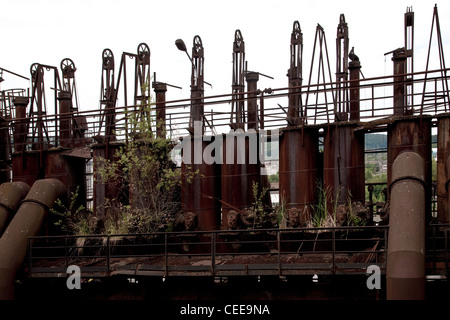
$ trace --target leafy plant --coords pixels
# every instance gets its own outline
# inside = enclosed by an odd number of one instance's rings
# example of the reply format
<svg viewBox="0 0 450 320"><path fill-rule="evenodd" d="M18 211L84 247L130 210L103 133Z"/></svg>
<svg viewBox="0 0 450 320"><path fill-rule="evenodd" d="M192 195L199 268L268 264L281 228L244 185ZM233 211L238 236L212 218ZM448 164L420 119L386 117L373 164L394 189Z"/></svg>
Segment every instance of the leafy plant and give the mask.
<svg viewBox="0 0 450 320"><path fill-rule="evenodd" d="M260 228L264 226L268 219L269 214L266 210L264 202L264 199L269 189L270 188L264 187L260 188L259 184L253 181L252 186L252 193L254 201L251 208L251 215L246 218L253 221L253 228Z"/></svg>
<svg viewBox="0 0 450 320"><path fill-rule="evenodd" d="M127 112L128 126L126 131L128 143L117 151L112 160L101 158L96 159L98 164L97 173L98 182L113 186L114 190L120 190L120 199L106 199L104 223L106 233L144 233L168 230L181 206L179 198L182 178L189 182L198 173L188 169L184 174L172 161L170 155L174 143L169 139L156 136L154 128L154 114L153 105L151 100L145 105L137 106L137 110Z"/></svg>
<svg viewBox="0 0 450 320"><path fill-rule="evenodd" d="M59 198L55 201L55 205L50 209L50 213L54 215L57 219L54 223L55 226L59 227L61 231L71 235L89 235L94 231L95 225L92 220L94 219L91 214L86 211L84 206L82 205L77 206L77 199L79 195L79 187L77 187L75 191L70 193L71 195L67 206L66 203Z"/></svg>

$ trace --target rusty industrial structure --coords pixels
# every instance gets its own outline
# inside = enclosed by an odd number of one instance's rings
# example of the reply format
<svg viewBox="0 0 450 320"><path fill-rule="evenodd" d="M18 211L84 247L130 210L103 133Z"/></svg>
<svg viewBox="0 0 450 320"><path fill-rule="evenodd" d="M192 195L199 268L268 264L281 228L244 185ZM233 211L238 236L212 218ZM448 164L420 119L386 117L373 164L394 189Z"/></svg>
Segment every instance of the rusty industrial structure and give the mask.
<svg viewBox="0 0 450 320"><path fill-rule="evenodd" d="M336 71L332 76L325 30L317 24L308 82L304 82L303 34L298 20L293 22L286 88L258 88L259 76L271 77L247 69L243 31L234 30L231 93L205 97L205 50L200 36L194 35L191 54L183 40L175 40L176 47L187 55L191 65L190 95L188 99L172 101L166 99L166 92L179 87L151 79L151 48L145 43L138 44L136 53L123 52L117 73L113 51L105 48L100 59L102 68L99 110L82 111L77 98L75 61L63 59L58 67L34 63L30 69L31 88L0 91L0 299L15 298L14 281L18 276L31 281L66 277L67 265L80 265L83 278L139 277L155 279L210 278L219 283L245 278L274 277L286 282L318 276L338 278L349 275L365 279L368 266L378 266L385 281L381 289L366 292L369 299L427 299L427 280L436 279L442 283L447 297L450 266L450 201L448 184L450 177L450 99L437 6L434 6L426 68L418 73L414 69L414 12L408 7L404 16L404 45L385 54L392 57L393 75L365 79L361 71L365 60L349 42L349 26L343 13L339 16L336 35ZM119 235L127 240L118 245L114 234L70 235L54 233L48 221L51 209L58 198L67 199L77 192L77 204L86 208L83 214L95 216L98 222L108 216L108 201L112 199L124 206L133 206L131 192L99 177L102 160L119 163L118 153L135 140L145 146L138 123L150 123L151 136L182 146L180 157L179 210L169 218L183 219L178 228L142 234ZM365 184L365 155L369 152L387 153L387 180L378 184L384 187L384 202L372 200L373 184ZM278 183L269 183L266 160L273 145L278 145ZM387 150L366 150L365 137L372 133L380 133L386 136ZM432 38L437 35L440 70L429 70ZM437 132L437 181L432 178L432 130ZM0 72L29 79L0 67ZM127 60L134 60L134 67L127 67ZM357 219L361 224L350 224L350 218ZM317 224L321 215L324 224Z"/></svg>

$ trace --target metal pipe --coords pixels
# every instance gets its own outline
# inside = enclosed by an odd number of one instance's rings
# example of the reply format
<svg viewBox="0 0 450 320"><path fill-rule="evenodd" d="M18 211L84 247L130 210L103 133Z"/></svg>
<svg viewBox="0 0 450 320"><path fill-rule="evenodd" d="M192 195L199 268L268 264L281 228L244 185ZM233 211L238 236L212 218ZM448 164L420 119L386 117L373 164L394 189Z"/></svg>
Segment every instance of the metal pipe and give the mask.
<svg viewBox="0 0 450 320"><path fill-rule="evenodd" d="M72 135L72 117L71 113L72 105L72 94L68 91L60 91L58 95L59 105L59 117L60 115L59 128L60 132L59 133L60 139L59 143L61 147L66 148L71 147Z"/></svg>
<svg viewBox="0 0 450 320"><path fill-rule="evenodd" d="M25 198L30 189L29 185L23 182L7 182L0 185L0 236L1 236L8 223L17 210L21 201Z"/></svg>
<svg viewBox="0 0 450 320"><path fill-rule="evenodd" d="M348 67L350 74L350 82L349 86L350 92L350 100L349 104L350 110L350 121L360 121L360 72L361 66L360 61L355 59L350 62ZM355 57L354 53L352 57ZM353 53L353 48L352 51Z"/></svg>
<svg viewBox="0 0 450 320"><path fill-rule="evenodd" d="M0 299L14 299L14 283L16 272L23 262L26 255L28 244L28 238L37 235L48 211L59 197L65 196L66 192L66 186L60 181L56 179L43 179L35 182L31 188L16 214L0 239Z"/></svg>
<svg viewBox="0 0 450 320"><path fill-rule="evenodd" d="M165 138L166 132L166 106L165 106L167 86L165 83L155 82L153 85L156 96L156 131L157 137Z"/></svg>
<svg viewBox="0 0 450 320"><path fill-rule="evenodd" d="M25 117L27 117L26 113L26 109L29 102L29 97L15 97L13 101L16 113L15 115L14 130L14 152L21 152L25 147L26 138L27 132L27 121L30 121Z"/></svg>
<svg viewBox="0 0 450 320"><path fill-rule="evenodd" d="M257 85L259 78L259 74L256 72L249 72L246 74L247 88L248 92L247 93L247 128L256 130L258 129L257 98Z"/></svg>
<svg viewBox="0 0 450 320"><path fill-rule="evenodd" d="M404 48L400 48L393 51L393 55L392 60L394 64L393 68L394 78L393 92L394 100L394 115L405 115L406 107L407 106L406 99L406 92L405 94L406 86L405 81L406 77L404 75L406 72L406 54Z"/></svg>
<svg viewBox="0 0 450 320"><path fill-rule="evenodd" d="M390 209L390 221L386 279L387 283L387 300L418 300L425 299L425 232L426 226L425 211L425 162L420 155L414 152L403 152L397 156L394 162L392 171L393 181L390 185L391 192Z"/></svg>

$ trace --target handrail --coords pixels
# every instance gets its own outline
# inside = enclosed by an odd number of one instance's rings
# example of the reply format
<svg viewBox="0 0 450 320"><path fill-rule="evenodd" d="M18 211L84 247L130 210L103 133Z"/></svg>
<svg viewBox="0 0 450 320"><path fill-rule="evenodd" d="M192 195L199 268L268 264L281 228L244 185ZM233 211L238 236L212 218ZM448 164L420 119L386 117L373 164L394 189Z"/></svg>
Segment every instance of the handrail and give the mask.
<svg viewBox="0 0 450 320"><path fill-rule="evenodd" d="M67 268L69 261L79 261L97 258L102 261L105 275L109 276L113 270L112 259L131 258L162 258L162 266L165 277L169 275L173 265L169 263L169 258L192 257L204 258L211 261L209 273L214 276L218 273L218 261L225 256L230 255L237 256L261 256L270 255L273 259L273 269L281 276L285 270L285 264L282 258L292 255L313 253L319 255L331 254L332 258L329 269L334 274L339 267L336 258L338 254L367 254L371 252L356 248L344 250L337 249L337 242L354 241L355 243L364 240L370 242L383 238L341 239L336 238L336 232L346 233L359 230L370 231L385 231L389 226L361 226L359 227L336 227L281 229L226 230L169 232L139 234L64 236L38 236L29 238L29 271L33 273L33 263L37 260L44 258L57 260L63 258L65 262L63 266ZM119 245L113 245L110 240L119 237L125 239L153 237L159 237L157 242L148 242ZM301 250L283 249L283 246L307 246L309 242L320 247L320 243L326 246L331 245L331 249L313 250ZM248 249L237 252L230 252L219 250L219 247L234 245L255 246L260 249ZM101 244L91 244L85 243L82 247L70 243L82 238L89 239L106 240ZM96 249L96 255L86 253L77 257L70 253L74 250L89 250ZM327 234L331 232L331 239L318 239L313 236L308 239L306 235ZM187 244L194 251L177 253L173 251ZM61 257L56 253L59 247L57 241L64 241L64 253ZM53 249L56 254L39 256L39 250L48 250ZM133 253L123 254L112 252L119 249L137 250ZM375 255L385 255L385 250L374 250ZM190 241L186 242L176 238L188 236ZM273 253L268 249L271 245L277 252ZM45 242L39 247L39 241ZM290 235L283 240L283 235ZM144 253L137 253L140 248ZM258 265L257 260L253 265ZM52 271L50 267L48 272Z"/></svg>
<svg viewBox="0 0 450 320"><path fill-rule="evenodd" d="M35 273L33 263L44 258L55 261L53 267L58 265L58 259L64 259L63 265L66 269L69 263L81 263L87 259L91 261L97 260L102 263L95 268L108 276L117 271L114 266L114 262L124 258L154 259L156 268L146 267L167 278L174 271L187 273L202 270L213 277L222 274L221 272L238 272L246 266L256 272L261 268L260 272L271 272L280 276L290 272L305 270L327 272L332 275L359 266L359 270L369 264L377 264L384 271L387 264L388 226L331 227L286 229L220 230L205 231L171 232L136 234L78 236L47 236L29 237L29 274ZM450 229L448 224L431 224L429 238L437 242L438 246L432 244L426 253L431 257L428 263L445 262L445 275L449 276L448 258L450 254L448 245ZM93 239L105 239L101 244L93 244L85 243L82 247L70 243L77 239L89 237ZM220 262L231 257L249 257L248 261L237 263L228 269L229 265L224 265ZM300 259L311 256L322 257L330 262L320 262L321 267ZM194 269L190 263L201 260L211 261L206 268ZM355 257L359 255L364 258L364 262L338 261L338 257ZM132 243L113 244L111 239L117 238L143 240ZM73 250L94 250L95 254L86 252L79 256L73 255ZM61 268L48 268L46 269L39 268L39 272L61 272ZM236 245L249 248L234 251L226 251ZM53 254L39 255L39 250L53 250ZM175 264L168 259L185 259L183 264ZM369 232L358 236L350 232L360 230ZM272 262L263 263L257 259L264 257ZM155 242L143 241L146 237L159 240ZM58 241L64 241L64 247L58 246ZM58 254L58 248L64 248L64 253ZM329 235L325 238L317 238L316 235ZM286 261L294 258L299 260L291 263ZM119 252L121 250L131 250L127 253ZM183 246L189 246L189 250L182 249ZM342 239L337 235L348 235ZM316 250L315 246L323 246ZM39 245L40 240L44 245Z"/></svg>

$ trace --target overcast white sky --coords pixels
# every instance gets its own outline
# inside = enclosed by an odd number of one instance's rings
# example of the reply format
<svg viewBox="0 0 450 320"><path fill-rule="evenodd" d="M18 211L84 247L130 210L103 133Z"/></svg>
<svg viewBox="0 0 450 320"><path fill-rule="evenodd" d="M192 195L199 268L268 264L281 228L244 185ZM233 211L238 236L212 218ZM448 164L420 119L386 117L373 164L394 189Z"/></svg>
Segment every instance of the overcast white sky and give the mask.
<svg viewBox="0 0 450 320"><path fill-rule="evenodd" d="M325 29L332 74L335 70L335 47L336 31L340 14L344 13L349 28L350 48L354 47L360 59L365 78L392 74L392 63L389 57L385 58L384 53L403 46L403 17L407 7L412 6L415 16L415 71L424 71L434 4L438 5L441 28L447 58L450 50L450 1L381 0L371 1L329 0L270 0L248 1L238 0L219 1L151 0L79 0L75 1L59 0L1 0L0 15L1 44L0 55L0 67L30 77L30 65L36 62L59 67L61 59L71 58L77 67L76 78L81 111L99 107L101 71L101 57L103 49L110 48L115 55L117 76L122 52L136 52L139 43L146 42L151 49L151 73L156 72L158 80L183 87L183 91L169 88L166 98L170 100L189 97L190 73L190 64L185 54L177 50L174 43L177 38L183 38L190 53L193 37L197 35L201 36L205 52L205 80L213 84L213 88L205 87L205 95L231 93L232 67L232 48L235 30L240 29L244 39L249 70L258 71L276 79L260 78L259 88L287 86L286 72L289 67L289 49L292 26L295 19L300 22L304 40L304 80L308 77L316 26L320 24ZM30 83L5 73L0 90L29 87Z"/></svg>

